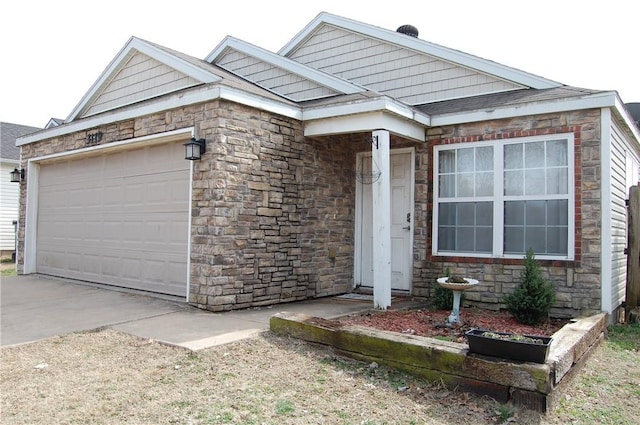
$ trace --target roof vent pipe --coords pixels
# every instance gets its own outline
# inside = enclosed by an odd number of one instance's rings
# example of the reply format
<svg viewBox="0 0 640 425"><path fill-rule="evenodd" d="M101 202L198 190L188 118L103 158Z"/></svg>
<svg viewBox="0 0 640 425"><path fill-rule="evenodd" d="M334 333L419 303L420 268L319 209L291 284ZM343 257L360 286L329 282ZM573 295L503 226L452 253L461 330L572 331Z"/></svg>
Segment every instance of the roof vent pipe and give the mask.
<svg viewBox="0 0 640 425"><path fill-rule="evenodd" d="M409 25L403 25L397 28L396 32L400 33L416 38L418 37L418 30L415 26Z"/></svg>

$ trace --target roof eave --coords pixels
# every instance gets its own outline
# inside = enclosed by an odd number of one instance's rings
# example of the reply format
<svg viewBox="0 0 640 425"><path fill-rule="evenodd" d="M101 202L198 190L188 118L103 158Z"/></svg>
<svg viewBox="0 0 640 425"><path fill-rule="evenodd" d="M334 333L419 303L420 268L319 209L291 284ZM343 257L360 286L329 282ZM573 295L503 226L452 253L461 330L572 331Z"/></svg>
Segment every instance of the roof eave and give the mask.
<svg viewBox="0 0 640 425"><path fill-rule="evenodd" d="M302 120L302 113L299 107L254 95L234 88L216 85L202 87L187 93L180 92L160 101L149 101L141 104L103 113L42 131L35 134L22 137L16 140L16 146L20 146L89 129L119 121L134 119L138 117L177 108L218 99L226 100L242 104L298 120Z"/></svg>

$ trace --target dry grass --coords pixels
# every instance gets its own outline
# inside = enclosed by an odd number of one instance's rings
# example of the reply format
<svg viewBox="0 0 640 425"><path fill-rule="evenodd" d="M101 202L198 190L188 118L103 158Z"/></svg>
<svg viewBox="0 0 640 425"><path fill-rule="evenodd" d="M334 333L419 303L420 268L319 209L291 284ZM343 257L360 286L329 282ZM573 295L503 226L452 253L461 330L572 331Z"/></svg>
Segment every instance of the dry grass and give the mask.
<svg viewBox="0 0 640 425"><path fill-rule="evenodd" d="M1 412L3 424L302 424L495 424L515 415L515 424L549 424L572 423L572 409L582 409L591 395L585 392L584 385L577 379L579 390L574 385L558 411L545 416L501 405L490 399L449 391L383 367L375 367L336 356L327 349L266 333L255 338L194 353L108 330L72 334L35 343L1 350L0 375ZM597 351L581 378L598 376L603 365L606 380L623 379L625 391L631 391L623 401L630 405L629 394L638 399L640 355L632 350L619 351L606 346ZM614 370L611 359L621 353L625 355L619 361L635 368L635 375ZM621 396L615 387L612 394L595 394L595 400L606 407L613 397ZM630 412L623 409L615 423L625 424L625 415ZM608 423L591 422L587 419L575 423Z"/></svg>
<svg viewBox="0 0 640 425"><path fill-rule="evenodd" d="M16 274L16 270L15 263L12 262L10 258L3 258L1 262L0 263L0 276L15 276Z"/></svg>

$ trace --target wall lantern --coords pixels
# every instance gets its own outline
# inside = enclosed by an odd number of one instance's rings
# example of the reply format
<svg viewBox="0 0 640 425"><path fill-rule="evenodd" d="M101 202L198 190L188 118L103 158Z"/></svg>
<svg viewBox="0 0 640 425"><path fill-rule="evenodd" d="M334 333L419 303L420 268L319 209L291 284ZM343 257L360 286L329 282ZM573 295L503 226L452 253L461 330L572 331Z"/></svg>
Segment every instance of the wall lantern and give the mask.
<svg viewBox="0 0 640 425"><path fill-rule="evenodd" d="M185 160L200 160L202 156L206 151L206 139L200 139L196 140L195 138L191 138L190 141L184 144L185 148Z"/></svg>
<svg viewBox="0 0 640 425"><path fill-rule="evenodd" d="M17 168L10 172L11 182L14 183L18 183L23 180L24 180L24 169L17 169Z"/></svg>

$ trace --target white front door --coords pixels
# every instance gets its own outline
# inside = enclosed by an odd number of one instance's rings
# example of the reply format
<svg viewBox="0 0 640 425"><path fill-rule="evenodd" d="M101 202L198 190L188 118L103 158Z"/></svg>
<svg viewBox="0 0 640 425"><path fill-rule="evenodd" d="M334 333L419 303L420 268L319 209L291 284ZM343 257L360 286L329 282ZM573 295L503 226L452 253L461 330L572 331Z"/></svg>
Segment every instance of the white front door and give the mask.
<svg viewBox="0 0 640 425"><path fill-rule="evenodd" d="M398 291L411 291L412 265L413 203L413 169L412 164L413 150L402 149L391 152L390 160L391 182L391 270L392 279L391 289ZM370 184L358 182L357 200L359 207L356 249L356 286L373 287L372 215L377 213L372 208L372 190ZM370 173L372 166L370 154L362 154L358 159L358 169Z"/></svg>

